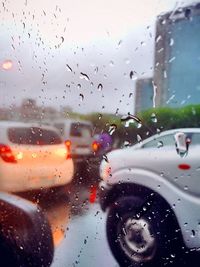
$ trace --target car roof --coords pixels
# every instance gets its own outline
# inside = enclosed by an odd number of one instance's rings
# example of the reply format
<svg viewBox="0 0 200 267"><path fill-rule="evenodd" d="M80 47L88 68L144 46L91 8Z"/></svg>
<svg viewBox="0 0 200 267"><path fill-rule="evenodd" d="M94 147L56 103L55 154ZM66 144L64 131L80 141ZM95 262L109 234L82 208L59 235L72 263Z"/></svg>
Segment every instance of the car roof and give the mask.
<svg viewBox="0 0 200 267"><path fill-rule="evenodd" d="M92 126L92 122L84 120L74 119L59 119L55 121L47 121L43 123L46 125L50 125L61 124L59 123L64 124L69 126L74 123L77 124L82 124L90 126Z"/></svg>
<svg viewBox="0 0 200 267"><path fill-rule="evenodd" d="M136 148L140 148L141 147L145 144L157 138L171 134L178 133L176 132L192 133L200 133L200 128L175 128L177 129L172 129L164 131L160 133L158 133L149 137L145 139L140 143L137 143L132 146L132 147Z"/></svg>
<svg viewBox="0 0 200 267"><path fill-rule="evenodd" d="M15 121L0 121L0 128L4 128L17 127L26 127L24 128L31 127L39 127L43 129L55 131L55 132L59 133L58 131L55 127L44 124L38 123L23 122Z"/></svg>
<svg viewBox="0 0 200 267"><path fill-rule="evenodd" d="M191 132L196 133L200 133L200 128L175 128L177 129L172 129L164 131L160 133L158 133L146 139L145 141L151 138L152 139L156 138L157 137L161 137L169 134L173 134L178 132L191 133Z"/></svg>

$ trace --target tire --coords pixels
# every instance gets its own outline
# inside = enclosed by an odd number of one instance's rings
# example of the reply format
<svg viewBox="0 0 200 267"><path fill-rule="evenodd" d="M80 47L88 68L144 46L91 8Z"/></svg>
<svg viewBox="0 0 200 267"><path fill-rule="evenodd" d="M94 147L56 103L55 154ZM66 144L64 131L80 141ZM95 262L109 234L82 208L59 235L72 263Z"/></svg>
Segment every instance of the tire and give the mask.
<svg viewBox="0 0 200 267"><path fill-rule="evenodd" d="M177 262L180 257L179 253L181 252L182 239L178 230L178 225L174 213L169 209L167 204L163 201L156 199L149 201L145 201L138 197L127 196L121 198L110 207L107 219L107 236L109 245L114 256L120 265L124 267L132 266L136 267L141 266L145 267L168 266L179 266Z"/></svg>

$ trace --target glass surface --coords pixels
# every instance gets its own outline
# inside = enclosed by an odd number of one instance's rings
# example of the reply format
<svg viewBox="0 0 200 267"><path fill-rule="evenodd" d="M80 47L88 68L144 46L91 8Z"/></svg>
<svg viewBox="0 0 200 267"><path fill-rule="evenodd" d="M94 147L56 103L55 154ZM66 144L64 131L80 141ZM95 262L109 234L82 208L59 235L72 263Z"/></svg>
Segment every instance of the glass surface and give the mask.
<svg viewBox="0 0 200 267"><path fill-rule="evenodd" d="M153 267L189 267L199 267L200 227L200 90L200 3L193 4L193 0L83 0L9 0L3 0L0 5L0 179L0 255L1 261L0 266L17 267L100 267L104 266L113 267ZM2 193L7 193L15 212L1 202ZM178 147L173 134L164 133L171 129L187 133L175 136L180 139ZM25 199L31 202L20 202ZM151 141L145 143L150 136ZM12 200L11 195L17 196ZM5 265L11 261L12 265Z"/></svg>

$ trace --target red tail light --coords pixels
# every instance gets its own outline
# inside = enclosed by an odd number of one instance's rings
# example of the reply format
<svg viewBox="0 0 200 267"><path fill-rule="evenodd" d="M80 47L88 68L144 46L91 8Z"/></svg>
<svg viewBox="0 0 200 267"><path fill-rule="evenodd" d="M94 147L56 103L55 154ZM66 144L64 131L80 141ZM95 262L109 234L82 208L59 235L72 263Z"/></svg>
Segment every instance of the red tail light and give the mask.
<svg viewBox="0 0 200 267"><path fill-rule="evenodd" d="M92 148L94 152L97 152L99 150L100 144L98 142L94 141L92 144Z"/></svg>
<svg viewBox="0 0 200 267"><path fill-rule="evenodd" d="M70 140L66 140L65 143L65 145L67 149L67 154L66 159L70 159L71 157L71 141Z"/></svg>
<svg viewBox="0 0 200 267"><path fill-rule="evenodd" d="M5 162L12 163L17 163L17 161L15 157L12 152L11 148L9 146L2 144L0 144L0 156Z"/></svg>

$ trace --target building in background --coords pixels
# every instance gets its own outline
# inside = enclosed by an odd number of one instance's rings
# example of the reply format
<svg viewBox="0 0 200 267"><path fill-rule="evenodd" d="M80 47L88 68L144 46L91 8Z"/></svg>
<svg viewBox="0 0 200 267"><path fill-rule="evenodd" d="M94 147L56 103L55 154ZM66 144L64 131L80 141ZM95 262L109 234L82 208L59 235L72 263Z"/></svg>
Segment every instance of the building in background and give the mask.
<svg viewBox="0 0 200 267"><path fill-rule="evenodd" d="M68 113L72 114L72 110L69 106L61 107L59 111L55 108L50 106L38 105L38 104L35 99L29 98L27 98L22 101L21 105L17 106L16 105L12 105L9 107L0 107L0 120L11 120L15 121L34 122L51 122L58 119L67 118Z"/></svg>
<svg viewBox="0 0 200 267"><path fill-rule="evenodd" d="M168 13L158 17L156 28L155 51L154 81L156 88L156 106L162 106L179 107L191 104L200 104L200 26L200 3L183 8L178 9L177 11Z"/></svg>
<svg viewBox="0 0 200 267"><path fill-rule="evenodd" d="M136 82L135 97L135 114L153 107L153 82L152 78L146 78L142 79L138 79Z"/></svg>

